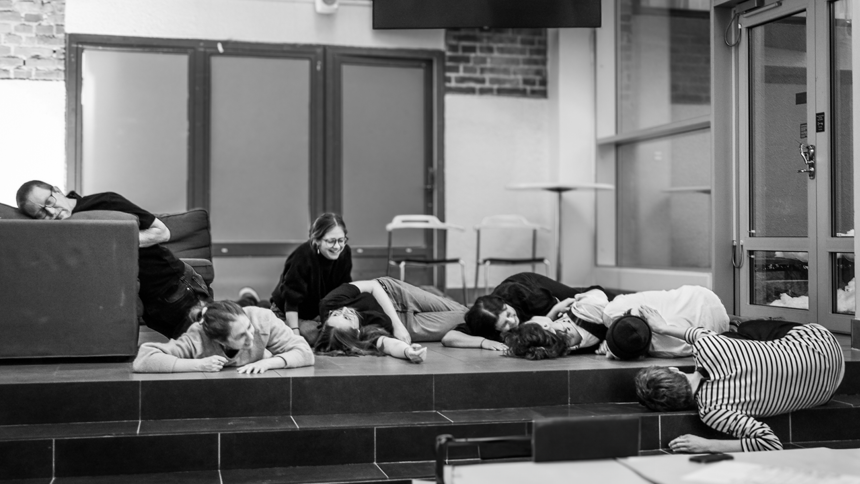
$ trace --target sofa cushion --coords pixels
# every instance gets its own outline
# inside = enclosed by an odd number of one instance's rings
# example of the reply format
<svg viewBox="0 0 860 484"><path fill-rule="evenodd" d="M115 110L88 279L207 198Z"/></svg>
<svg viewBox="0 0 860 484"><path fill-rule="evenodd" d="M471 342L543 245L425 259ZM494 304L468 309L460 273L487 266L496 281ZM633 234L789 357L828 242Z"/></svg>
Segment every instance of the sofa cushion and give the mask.
<svg viewBox="0 0 860 484"><path fill-rule="evenodd" d="M184 259L189 258L206 259L211 261L211 243L210 224L208 212L204 209L196 208L183 213L173 214L156 215L168 228L171 233L169 241L163 245L168 248L179 258Z"/></svg>
<svg viewBox="0 0 860 484"><path fill-rule="evenodd" d="M136 222L138 220L136 216L124 212L101 210L96 210L92 211L85 211L72 214L67 220L132 220Z"/></svg>
<svg viewBox="0 0 860 484"><path fill-rule="evenodd" d="M15 207L7 205L0 203L0 219L13 219L28 220L31 218L21 212Z"/></svg>
<svg viewBox="0 0 860 484"><path fill-rule="evenodd" d="M207 285L211 285L214 280L214 272L213 263L207 259L189 258L182 258L181 260L192 267L196 273L200 275L206 283Z"/></svg>

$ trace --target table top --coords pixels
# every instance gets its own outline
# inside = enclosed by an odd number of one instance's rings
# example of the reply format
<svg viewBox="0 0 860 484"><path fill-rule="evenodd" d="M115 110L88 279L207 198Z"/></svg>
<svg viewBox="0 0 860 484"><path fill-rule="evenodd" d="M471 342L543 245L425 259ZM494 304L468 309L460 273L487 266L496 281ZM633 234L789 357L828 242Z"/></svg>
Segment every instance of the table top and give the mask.
<svg viewBox="0 0 860 484"><path fill-rule="evenodd" d="M543 190L557 192L565 192L575 190L591 189L592 190L613 190L614 186L610 184L598 183L587 183L583 182L579 183L563 182L528 182L526 183L517 183L508 185L504 188L511 190Z"/></svg>
<svg viewBox="0 0 860 484"><path fill-rule="evenodd" d="M544 484L577 482L601 482L627 484L659 483L664 484L684 484L730 482L729 477L745 473L756 477L755 482L808 482L813 483L832 482L849 483L860 482L860 449L837 450L824 448L814 448L767 452L733 453L734 459L706 465L690 462L689 455L664 455L601 460L548 463L523 462L446 467L445 482L449 484L507 483L538 482ZM765 480L770 474L775 480ZM738 482L750 481L742 478Z"/></svg>

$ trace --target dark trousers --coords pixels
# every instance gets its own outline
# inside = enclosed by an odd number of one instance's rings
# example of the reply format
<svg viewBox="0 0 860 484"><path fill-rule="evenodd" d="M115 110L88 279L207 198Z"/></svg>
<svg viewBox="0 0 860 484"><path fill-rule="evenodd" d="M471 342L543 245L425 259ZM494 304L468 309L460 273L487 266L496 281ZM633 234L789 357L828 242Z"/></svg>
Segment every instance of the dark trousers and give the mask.
<svg viewBox="0 0 860 484"><path fill-rule="evenodd" d="M770 341L783 338L789 331L802 324L781 320L752 320L743 322L739 326L737 332L726 332L721 334L723 336L735 339L758 341Z"/></svg>
<svg viewBox="0 0 860 484"><path fill-rule="evenodd" d="M175 339L182 335L190 326L193 322L189 317L189 311L201 302L210 300L210 295L207 287L201 276L194 271L192 267L186 264L185 271L174 287L162 295L143 301L144 309L143 318L147 326L171 339Z"/></svg>

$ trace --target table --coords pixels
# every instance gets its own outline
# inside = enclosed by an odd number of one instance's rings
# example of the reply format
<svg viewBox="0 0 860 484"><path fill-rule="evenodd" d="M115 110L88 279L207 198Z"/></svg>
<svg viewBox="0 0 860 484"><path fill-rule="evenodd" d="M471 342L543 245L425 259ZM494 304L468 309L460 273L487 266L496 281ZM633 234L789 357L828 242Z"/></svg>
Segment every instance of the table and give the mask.
<svg viewBox="0 0 860 484"><path fill-rule="evenodd" d="M718 470L720 465L753 464L769 468L796 472L796 477L809 477L814 473L814 480L797 482L829 482L826 478L841 475L849 477L839 482L846 483L860 482L860 449L837 450L824 448L814 448L766 452L734 453L735 460L711 464L698 464L689 461L690 455L664 455L601 460L549 463L522 462L460 466L445 466L445 482L449 484L481 484L490 482L497 484L532 482L544 484L579 482L602 482L616 484L696 484L704 481L684 479L690 474L704 470ZM763 473L757 472L757 476L762 477Z"/></svg>
<svg viewBox="0 0 860 484"><path fill-rule="evenodd" d="M614 186L609 184L593 183L573 183L551 182L532 182L530 183L517 183L506 186L506 189L513 190L537 190L548 191L557 193L557 201L556 224L557 237L556 280L561 282L562 270L562 194L569 191L576 190L613 190Z"/></svg>

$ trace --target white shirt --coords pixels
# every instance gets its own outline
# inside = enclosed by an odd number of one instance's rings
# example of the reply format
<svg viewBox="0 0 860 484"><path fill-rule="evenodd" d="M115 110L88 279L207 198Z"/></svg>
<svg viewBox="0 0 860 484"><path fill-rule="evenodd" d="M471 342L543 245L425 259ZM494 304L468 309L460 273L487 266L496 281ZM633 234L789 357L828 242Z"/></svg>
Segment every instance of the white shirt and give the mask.
<svg viewBox="0 0 860 484"><path fill-rule="evenodd" d="M676 289L665 291L648 291L618 296L606 305L604 312L604 324L608 326L631 309L632 315L641 316L639 309L643 306L650 306L660 313L670 326L686 329L698 327L706 328L718 334L729 330L729 317L725 308L716 294L704 287L687 285ZM666 335L652 334L649 356L667 358L692 356L692 346L682 340Z"/></svg>

